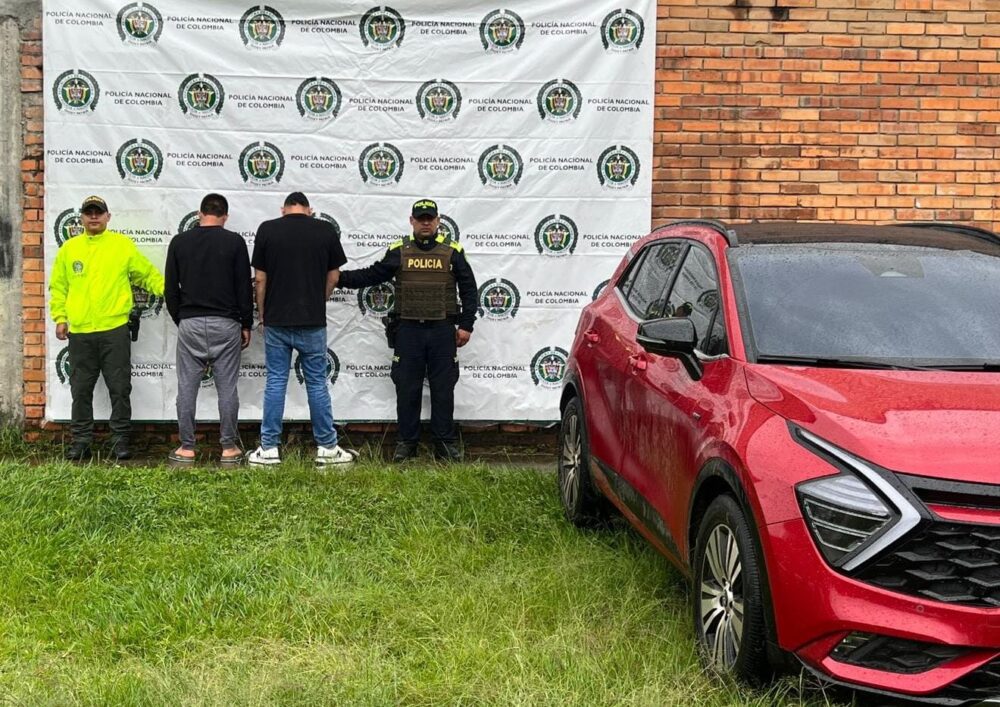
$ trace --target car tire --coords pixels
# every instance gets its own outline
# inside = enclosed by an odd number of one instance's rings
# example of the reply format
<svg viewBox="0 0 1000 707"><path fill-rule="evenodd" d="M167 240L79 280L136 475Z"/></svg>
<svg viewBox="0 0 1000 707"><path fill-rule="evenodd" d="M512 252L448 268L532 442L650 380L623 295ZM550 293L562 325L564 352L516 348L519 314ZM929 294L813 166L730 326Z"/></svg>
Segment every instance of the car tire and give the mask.
<svg viewBox="0 0 1000 707"><path fill-rule="evenodd" d="M587 434L585 420L579 399L574 397L567 404L564 409L560 427L559 442L558 480L560 497L566 518L577 527L592 527L605 522L610 514L608 503L593 484L590 472L589 440Z"/></svg>
<svg viewBox="0 0 1000 707"><path fill-rule="evenodd" d="M700 521L692 561L693 578L692 600L696 639L703 659L712 670L753 685L765 684L774 675L767 654L766 608L763 584L766 580L756 539L743 510L733 497L725 495L717 498L709 505Z"/></svg>

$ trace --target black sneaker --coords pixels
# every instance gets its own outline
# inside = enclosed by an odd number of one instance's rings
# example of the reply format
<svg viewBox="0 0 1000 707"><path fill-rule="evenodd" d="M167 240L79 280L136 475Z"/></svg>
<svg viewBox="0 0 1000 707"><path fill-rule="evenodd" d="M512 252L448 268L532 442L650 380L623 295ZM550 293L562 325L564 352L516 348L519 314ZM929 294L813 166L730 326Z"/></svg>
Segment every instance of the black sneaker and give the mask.
<svg viewBox="0 0 1000 707"><path fill-rule="evenodd" d="M446 462L461 462L463 459L463 452L457 443L451 442L439 442L434 443L434 458Z"/></svg>
<svg viewBox="0 0 1000 707"><path fill-rule="evenodd" d="M86 442L74 442L65 453L65 459L72 461L84 461L91 458L91 451L90 444Z"/></svg>
<svg viewBox="0 0 1000 707"><path fill-rule="evenodd" d="M411 442L398 442L396 446L392 460L395 463L401 463L417 457L418 447L417 443Z"/></svg>
<svg viewBox="0 0 1000 707"><path fill-rule="evenodd" d="M128 438L127 439L122 438L115 441L112 446L111 453L112 458L118 461L122 461L131 459L132 455Z"/></svg>

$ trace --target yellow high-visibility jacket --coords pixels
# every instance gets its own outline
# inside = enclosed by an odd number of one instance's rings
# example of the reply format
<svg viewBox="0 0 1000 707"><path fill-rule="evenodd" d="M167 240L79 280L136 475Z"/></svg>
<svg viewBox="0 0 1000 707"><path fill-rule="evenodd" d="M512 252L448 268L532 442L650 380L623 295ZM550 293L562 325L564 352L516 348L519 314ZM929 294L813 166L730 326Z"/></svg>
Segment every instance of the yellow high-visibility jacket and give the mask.
<svg viewBox="0 0 1000 707"><path fill-rule="evenodd" d="M139 250L131 239L120 233L107 230L96 236L81 234L66 241L58 251L49 282L51 317L57 323L67 323L70 333L90 333L110 330L125 324L133 304L131 285L135 284L155 295L162 296L164 291L164 277Z"/></svg>

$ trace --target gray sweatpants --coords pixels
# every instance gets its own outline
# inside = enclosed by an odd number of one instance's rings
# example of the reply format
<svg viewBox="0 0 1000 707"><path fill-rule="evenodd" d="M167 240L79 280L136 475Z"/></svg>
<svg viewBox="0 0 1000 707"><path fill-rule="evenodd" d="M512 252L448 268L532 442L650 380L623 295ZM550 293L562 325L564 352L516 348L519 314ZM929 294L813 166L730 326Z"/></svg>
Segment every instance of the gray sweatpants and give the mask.
<svg viewBox="0 0 1000 707"><path fill-rule="evenodd" d="M182 319L179 324L176 352L176 370L178 383L176 404L180 442L183 449L193 450L195 446L195 414L198 393L205 373L211 369L217 393L220 422L220 440L223 448L238 446L238 431L237 426L239 407L237 386L241 349L241 324L233 319L212 316Z"/></svg>

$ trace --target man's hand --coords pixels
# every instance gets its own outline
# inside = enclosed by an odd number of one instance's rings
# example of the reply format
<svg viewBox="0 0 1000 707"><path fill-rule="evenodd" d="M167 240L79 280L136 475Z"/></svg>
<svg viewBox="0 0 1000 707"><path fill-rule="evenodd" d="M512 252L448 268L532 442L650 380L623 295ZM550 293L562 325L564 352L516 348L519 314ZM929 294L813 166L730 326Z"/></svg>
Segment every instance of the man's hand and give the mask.
<svg viewBox="0 0 1000 707"><path fill-rule="evenodd" d="M246 350L250 344L251 338L251 330L247 328L243 328L241 331L241 349Z"/></svg>
<svg viewBox="0 0 1000 707"><path fill-rule="evenodd" d="M468 343L472 335L472 333L463 329L456 329L456 345L459 349Z"/></svg>
<svg viewBox="0 0 1000 707"><path fill-rule="evenodd" d="M329 300L334 290L338 286L340 275L340 270L338 269L328 271L325 293L326 300Z"/></svg>
<svg viewBox="0 0 1000 707"><path fill-rule="evenodd" d="M63 322L56 325L55 333L58 340L68 340L68 324Z"/></svg>

